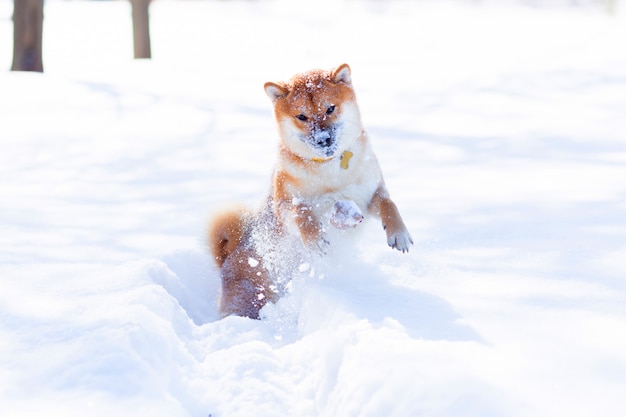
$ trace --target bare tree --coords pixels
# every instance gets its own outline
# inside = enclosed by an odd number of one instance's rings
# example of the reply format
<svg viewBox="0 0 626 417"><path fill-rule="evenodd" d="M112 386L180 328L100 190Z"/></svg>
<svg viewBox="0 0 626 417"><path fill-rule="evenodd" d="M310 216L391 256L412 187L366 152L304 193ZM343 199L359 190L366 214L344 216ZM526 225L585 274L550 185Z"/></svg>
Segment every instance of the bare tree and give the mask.
<svg viewBox="0 0 626 417"><path fill-rule="evenodd" d="M617 5L617 0L606 0L606 4L607 12L612 15L613 15L616 13Z"/></svg>
<svg viewBox="0 0 626 417"><path fill-rule="evenodd" d="M13 15L14 33L14 45L12 71L32 71L43 72L42 51L43 11L43 0L14 0L14 11Z"/></svg>
<svg viewBox="0 0 626 417"><path fill-rule="evenodd" d="M151 0L130 0L132 9L133 32L134 42L134 58L151 58L151 48L149 24L149 7Z"/></svg>

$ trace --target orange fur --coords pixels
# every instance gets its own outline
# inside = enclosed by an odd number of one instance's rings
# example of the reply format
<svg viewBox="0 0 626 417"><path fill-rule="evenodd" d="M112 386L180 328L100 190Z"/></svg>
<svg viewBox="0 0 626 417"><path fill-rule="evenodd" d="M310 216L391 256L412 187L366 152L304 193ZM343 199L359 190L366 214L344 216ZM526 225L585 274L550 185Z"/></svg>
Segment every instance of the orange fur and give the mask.
<svg viewBox="0 0 626 417"><path fill-rule="evenodd" d="M390 198L377 161L362 125L351 80L350 68L344 64L330 71L315 70L295 75L289 82L265 84L265 90L272 101L281 139L271 190L266 203L259 212L251 214L239 209L220 214L213 222L209 234L210 246L222 276L222 292L220 308L223 315L234 314L255 318L259 318L259 311L268 301L275 302L281 293L276 283L292 274L301 256L290 237L294 228L304 249L323 254L330 243L326 235L329 228L336 227L341 230L356 226L343 227L330 220L333 205L346 200L359 210L380 218L390 246L403 252L407 252L412 240L395 205Z"/></svg>
<svg viewBox="0 0 626 417"><path fill-rule="evenodd" d="M257 319L260 310L267 301L276 301L276 293L272 289L272 282L267 271L264 267L254 246L249 244L250 236L250 230L255 224L255 219L253 215L243 208L237 207L222 212L215 215L209 227L208 237L210 249L214 259L221 272L222 286L220 305L220 311L223 316L234 314Z"/></svg>
<svg viewBox="0 0 626 417"><path fill-rule="evenodd" d="M397 248L403 252L408 251L408 248L398 248L399 243L395 237L399 232L406 228L403 222L399 212L394 202L390 199L386 190L382 187L377 190L372 199L368 208L369 212L374 214L381 219L382 225L387 234L389 246L395 249Z"/></svg>
<svg viewBox="0 0 626 417"><path fill-rule="evenodd" d="M230 255L240 242L243 235L244 225L245 210L241 208L234 208L215 215L209 227L208 238L210 249L218 266L222 267L227 257Z"/></svg>
<svg viewBox="0 0 626 417"><path fill-rule="evenodd" d="M277 294L271 289L272 283L267 270L263 267L262 263L256 264L250 262L251 259L258 260L256 251L250 246L240 244L230 253L221 267L222 283L222 290L220 304L220 311L223 316L233 314L255 319L259 319L259 310L269 301L274 303L277 299Z"/></svg>

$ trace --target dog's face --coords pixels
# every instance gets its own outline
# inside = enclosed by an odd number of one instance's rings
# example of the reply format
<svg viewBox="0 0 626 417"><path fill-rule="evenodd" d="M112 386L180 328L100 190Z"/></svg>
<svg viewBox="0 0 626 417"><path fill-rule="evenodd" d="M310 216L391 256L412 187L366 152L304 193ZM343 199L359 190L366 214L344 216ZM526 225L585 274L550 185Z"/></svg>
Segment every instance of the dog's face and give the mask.
<svg viewBox="0 0 626 417"><path fill-rule="evenodd" d="M283 144L293 153L304 159L333 158L345 150L361 133L360 118L351 81L350 69L346 63L331 71L316 70L298 74L287 83L265 83L265 91L272 100Z"/></svg>

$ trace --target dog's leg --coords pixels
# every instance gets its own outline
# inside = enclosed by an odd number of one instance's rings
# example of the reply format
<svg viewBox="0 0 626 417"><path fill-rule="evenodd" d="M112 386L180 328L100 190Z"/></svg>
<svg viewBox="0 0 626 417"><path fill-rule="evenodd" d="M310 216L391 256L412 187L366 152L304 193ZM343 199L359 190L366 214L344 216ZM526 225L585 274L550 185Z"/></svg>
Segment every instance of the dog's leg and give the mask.
<svg viewBox="0 0 626 417"><path fill-rule="evenodd" d="M304 246L310 250L325 254L329 243L324 237L324 235L321 223L310 206L297 200L289 190L291 188L297 188L298 181L285 172L280 171L275 174L273 185L274 189L273 194L273 209L277 219L281 221L291 217L299 231Z"/></svg>
<svg viewBox="0 0 626 417"><path fill-rule="evenodd" d="M241 244L227 257L221 268L222 288L219 310L223 317L233 314L240 316L258 319L261 308L268 302L277 302L278 295L272 288L272 281L260 255L249 245Z"/></svg>
<svg viewBox="0 0 626 417"><path fill-rule="evenodd" d="M390 198L385 186L381 185L375 193L369 205L369 212L380 217L382 225L386 232L388 245L393 248L403 252L408 252L410 245L414 244L410 235L395 204Z"/></svg>
<svg viewBox="0 0 626 417"><path fill-rule="evenodd" d="M300 232L303 243L308 249L325 254L329 243L325 238L321 223L314 214L312 208L305 204L298 204L293 207L294 220Z"/></svg>

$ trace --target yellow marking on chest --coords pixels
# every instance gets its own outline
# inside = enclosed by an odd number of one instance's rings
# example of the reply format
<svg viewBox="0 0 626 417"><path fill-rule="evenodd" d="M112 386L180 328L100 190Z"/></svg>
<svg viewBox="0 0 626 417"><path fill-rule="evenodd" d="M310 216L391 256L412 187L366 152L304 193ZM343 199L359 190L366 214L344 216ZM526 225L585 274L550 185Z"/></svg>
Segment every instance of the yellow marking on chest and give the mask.
<svg viewBox="0 0 626 417"><path fill-rule="evenodd" d="M354 156L353 152L345 150L343 153L340 160L340 168L348 170L349 166L350 159Z"/></svg>

